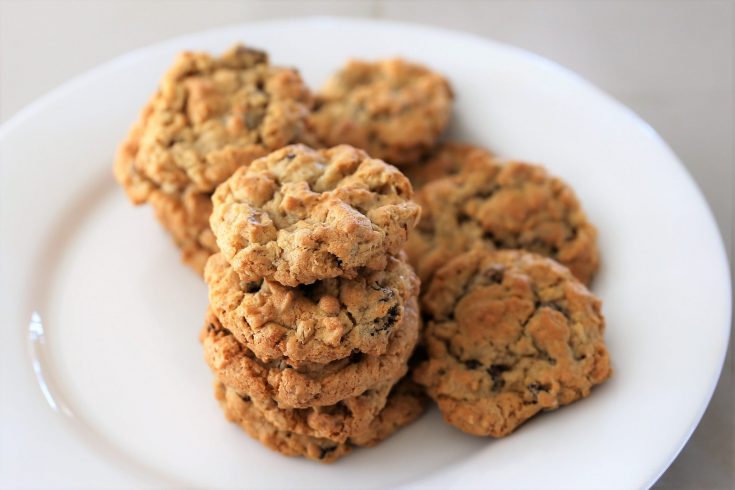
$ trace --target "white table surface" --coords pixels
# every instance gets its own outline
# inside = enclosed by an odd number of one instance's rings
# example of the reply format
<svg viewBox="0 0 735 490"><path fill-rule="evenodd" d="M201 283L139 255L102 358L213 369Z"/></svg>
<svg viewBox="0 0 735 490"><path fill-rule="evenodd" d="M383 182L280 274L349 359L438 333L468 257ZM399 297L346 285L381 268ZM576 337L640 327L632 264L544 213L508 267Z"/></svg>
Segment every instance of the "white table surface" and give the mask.
<svg viewBox="0 0 735 490"><path fill-rule="evenodd" d="M637 2L587 1L309 1L214 1L68 0L44 1L0 0L0 124L28 103L63 82L122 53L170 37L222 25L267 18L309 15L343 15L406 20L468 31L531 50L571 68L629 106L658 131L680 157L704 193L716 217L731 261L733 237L733 76L735 8L731 1L641 1ZM654 487L686 490L690 488L735 489L735 480L732 339L730 353L715 395L698 429L675 462Z"/></svg>

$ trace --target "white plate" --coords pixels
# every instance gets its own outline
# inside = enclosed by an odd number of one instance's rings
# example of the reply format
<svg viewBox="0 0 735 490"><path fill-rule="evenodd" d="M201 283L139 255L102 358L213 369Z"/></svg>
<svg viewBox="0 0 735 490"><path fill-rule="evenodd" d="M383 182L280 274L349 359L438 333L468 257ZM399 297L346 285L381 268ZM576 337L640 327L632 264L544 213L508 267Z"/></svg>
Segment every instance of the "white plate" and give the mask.
<svg viewBox="0 0 735 490"><path fill-rule="evenodd" d="M730 287L725 256L712 216L697 188L666 144L630 111L568 71L531 54L464 34L397 23L327 19L310 19L249 24L183 37L118 58L63 86L25 109L0 129L0 194L2 291L1 485L119 487L134 485L220 487L378 487L404 485L511 487L644 487L654 482L680 450L702 415L718 378L729 335ZM132 208L111 177L112 153L176 52L187 48L219 52L238 40L269 50L275 63L299 66L310 85L317 86L349 56L373 58L397 54L423 61L451 77L457 96L453 135L510 156L542 162L575 187L592 221L598 225L604 263L593 289L603 298L608 322L607 338L616 374L590 398L530 423L504 440L474 439L442 423L436 410L374 449L360 450L335 465L325 466L272 453L226 422L212 396L211 377L196 339L207 297L202 281L178 262L178 254L147 208Z"/></svg>

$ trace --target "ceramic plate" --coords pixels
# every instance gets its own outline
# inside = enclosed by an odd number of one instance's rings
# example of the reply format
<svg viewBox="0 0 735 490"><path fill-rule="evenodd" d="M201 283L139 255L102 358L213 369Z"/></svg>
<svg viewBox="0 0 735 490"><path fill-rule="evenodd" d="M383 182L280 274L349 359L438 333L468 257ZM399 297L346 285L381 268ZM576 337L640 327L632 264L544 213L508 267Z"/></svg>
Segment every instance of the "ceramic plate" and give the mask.
<svg viewBox="0 0 735 490"><path fill-rule="evenodd" d="M397 23L316 18L240 25L184 37L130 53L73 80L26 108L0 128L0 215L2 280L1 486L78 487L179 486L213 488L315 487L340 488L415 486L456 487L632 488L650 486L671 462L698 423L717 381L729 335L730 287L723 245L704 199L678 159L653 130L623 106L567 70L527 52L466 34ZM211 377L197 339L207 299L204 283L179 261L178 253L146 207L133 208L111 178L113 152L178 50L190 49L221 52L237 40L269 50L275 63L297 66L314 88L349 57L374 58L397 55L424 62L450 77L458 98L450 136L492 148L498 154L540 162L574 186L591 220L599 227L603 265L593 289L603 300L615 376L585 400L532 421L504 440L471 437L443 423L436 409L374 449L362 450L331 466L281 456L261 446L225 420L212 395Z"/></svg>

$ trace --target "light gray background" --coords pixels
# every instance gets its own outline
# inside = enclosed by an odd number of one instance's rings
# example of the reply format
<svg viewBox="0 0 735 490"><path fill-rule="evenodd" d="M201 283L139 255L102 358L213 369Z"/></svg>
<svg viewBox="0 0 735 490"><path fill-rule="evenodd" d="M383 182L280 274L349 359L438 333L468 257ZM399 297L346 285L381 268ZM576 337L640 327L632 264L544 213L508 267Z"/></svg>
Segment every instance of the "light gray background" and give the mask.
<svg viewBox="0 0 735 490"><path fill-rule="evenodd" d="M119 54L170 37L222 25L258 19L323 14L388 18L436 25L472 32L533 51L567 66L625 103L656 129L673 148L702 189L716 217L731 261L733 237L733 32L735 9L731 1L417 1L226 1L59 0L53 1L0 0L0 124L28 103L63 82ZM679 457L657 484L657 488L692 488L731 489L735 486L732 340L730 354L715 396L700 425Z"/></svg>

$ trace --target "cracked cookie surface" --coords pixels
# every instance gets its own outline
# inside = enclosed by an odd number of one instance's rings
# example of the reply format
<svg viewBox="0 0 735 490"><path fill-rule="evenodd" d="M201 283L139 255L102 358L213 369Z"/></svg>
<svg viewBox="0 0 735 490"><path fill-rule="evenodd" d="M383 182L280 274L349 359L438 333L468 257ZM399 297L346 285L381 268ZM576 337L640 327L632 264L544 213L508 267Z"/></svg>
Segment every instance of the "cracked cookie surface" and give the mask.
<svg viewBox="0 0 735 490"><path fill-rule="evenodd" d="M419 216L419 207L411 201L412 190L408 179L394 167L370 157L363 151L344 145L324 150L313 150L303 145L292 145L253 162L249 167L240 169L216 190L213 197L214 208L210 222L221 252L244 281L269 278L288 286L312 283L317 280L338 277L355 277L360 269L382 270L386 265L388 255L395 255L400 251Z"/></svg>
<svg viewBox="0 0 735 490"><path fill-rule="evenodd" d="M260 358L269 361L286 358L294 365L305 363L327 363L359 353L376 356L384 353L403 320L405 304L418 293L419 283L415 273L402 254L398 257L388 257L385 271L367 271L351 280L341 277L318 281L312 284L288 287L271 280L243 281L220 253L209 258L205 272L211 307L223 325Z"/></svg>
<svg viewBox="0 0 735 490"><path fill-rule="evenodd" d="M478 247L493 249L522 249L552 258L566 266L585 284L590 283L599 265L599 254L596 242L597 231L589 222L572 189L559 179L549 175L543 167L515 161L507 162L494 161L486 164L479 164L457 175L437 179L427 184L416 193L414 200L423 207L420 222L409 237L405 250L422 281L427 281L436 269L460 253Z"/></svg>
<svg viewBox="0 0 735 490"><path fill-rule="evenodd" d="M552 410L589 395L592 387L606 380L611 374L609 358L604 342L604 321L599 300L565 268L552 260L528 252L512 250L494 252L474 250L457 257L436 272L422 301L423 311L427 318L425 339L429 358L415 369L413 377L437 403L446 421L471 434L498 437L506 436L524 422L542 410Z"/></svg>
<svg viewBox="0 0 735 490"><path fill-rule="evenodd" d="M315 131L325 144L330 146L345 143L364 149L371 155L396 165L408 164L419 159L433 147L449 120L453 97L449 84L445 78L423 66L398 59L389 59L373 62L353 60L330 78L317 95L317 107L310 118Z"/></svg>
<svg viewBox="0 0 735 490"><path fill-rule="evenodd" d="M239 393L246 394L265 403L274 400L280 408L309 408L333 405L345 399L358 396L370 389L375 389L401 377L406 373L408 360L418 340L420 325L417 302L415 296L406 303L401 321L392 337L384 354L376 356L356 354L325 364L304 363L297 367L283 359L267 362L258 358L220 323L215 314L210 311L200 335L206 361L218 379Z"/></svg>
<svg viewBox="0 0 735 490"><path fill-rule="evenodd" d="M401 428L415 421L424 411L426 404L425 394L409 380L404 379L393 388L384 407L371 421L365 429L342 442L338 442L328 439L309 436L278 428L266 419L248 397L242 397L235 391L220 383L215 383L215 396L220 403L228 420L238 424L252 437L268 447L287 456L301 456L324 463L330 463L348 454L354 446L370 447L382 441Z"/></svg>
<svg viewBox="0 0 735 490"><path fill-rule="evenodd" d="M313 142L313 137L306 127L306 119L312 105L312 97L295 70L270 66L266 53L237 45L218 58L205 53L183 52L164 76L156 93L147 104L118 151L114 167L115 176L134 204L151 203L160 221L172 234L184 253L184 260L200 272L207 255L216 251L216 244L205 235L210 234L208 220L200 216L204 205L191 206L191 201L208 200L215 187L232 174L236 169L273 150L294 142Z"/></svg>
<svg viewBox="0 0 735 490"><path fill-rule="evenodd" d="M296 70L271 66L266 53L237 45L218 58L205 53L185 52L180 54L160 83L159 89L146 106L130 135L135 142L128 151L134 149L133 158L119 169L119 178L125 184L139 184L130 190L131 198L138 201L145 196L145 185L159 187L166 192L179 192L189 187L201 192L211 192L239 167L268 152L308 137L305 121L312 103L311 95ZM127 182L128 177L137 177L145 182Z"/></svg>
<svg viewBox="0 0 735 490"><path fill-rule="evenodd" d="M443 177L458 175L464 172L470 171L478 166L491 164L494 157L491 152L483 148L467 144L455 142L440 143L425 159L404 167L401 169L408 178L416 191L428 183Z"/></svg>

